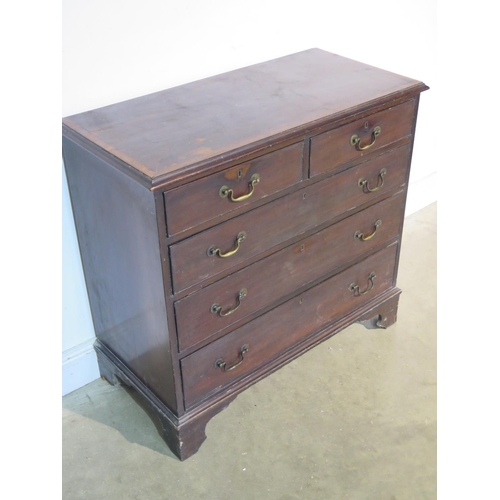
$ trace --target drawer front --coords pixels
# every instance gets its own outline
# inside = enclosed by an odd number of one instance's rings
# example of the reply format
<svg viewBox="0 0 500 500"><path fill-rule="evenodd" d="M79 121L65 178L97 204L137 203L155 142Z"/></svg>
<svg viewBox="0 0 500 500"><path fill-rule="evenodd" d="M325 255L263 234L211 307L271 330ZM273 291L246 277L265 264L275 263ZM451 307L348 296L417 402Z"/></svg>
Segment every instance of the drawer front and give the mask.
<svg viewBox="0 0 500 500"><path fill-rule="evenodd" d="M301 142L262 156L164 193L164 197L167 217L167 224L169 235L175 234L210 220L278 192L302 181L303 142Z"/></svg>
<svg viewBox="0 0 500 500"><path fill-rule="evenodd" d="M337 216L354 209L359 205L376 199L380 194L403 185L405 181L409 147L405 146L391 151L374 159L253 210L171 246L170 253L174 293L218 274L229 270L234 266ZM233 252L230 256L222 257L212 250L215 246L223 255ZM244 239L237 238L244 233Z"/></svg>
<svg viewBox="0 0 500 500"><path fill-rule="evenodd" d="M305 292L247 324L181 360L181 364L185 403L188 408L212 393L223 388L259 368L265 369L266 364L289 348L299 343L320 328L342 317L365 304L378 294L392 287L395 267L397 244L392 245Z"/></svg>
<svg viewBox="0 0 500 500"><path fill-rule="evenodd" d="M363 155L371 153L396 141L411 136L415 104L413 100L369 116L354 122L311 138L310 165L310 177L327 172L332 172L343 164L353 161L362 159ZM360 140L357 144L353 144L351 140L356 135ZM380 133L374 137L375 128L380 126Z"/></svg>
<svg viewBox="0 0 500 500"><path fill-rule="evenodd" d="M242 320L258 310L267 306L289 294L301 286L318 279L325 274L367 253L398 235L404 208L404 191L345 219L295 244L285 248L175 303L175 308L179 346L181 351Z"/></svg>

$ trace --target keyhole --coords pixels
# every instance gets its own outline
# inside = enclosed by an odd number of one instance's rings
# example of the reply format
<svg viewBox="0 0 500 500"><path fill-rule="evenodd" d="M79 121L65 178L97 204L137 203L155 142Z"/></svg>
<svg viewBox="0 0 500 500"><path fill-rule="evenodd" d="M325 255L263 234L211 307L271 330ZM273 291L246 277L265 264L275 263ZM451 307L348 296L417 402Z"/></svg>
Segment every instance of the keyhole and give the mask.
<svg viewBox="0 0 500 500"><path fill-rule="evenodd" d="M238 170L238 175L237 173L238 179L241 179L242 175L242 170L240 170L242 169Z"/></svg>
<svg viewBox="0 0 500 500"><path fill-rule="evenodd" d="M369 125L369 123L367 120L364 125L364 128L367 129L368 129Z"/></svg>

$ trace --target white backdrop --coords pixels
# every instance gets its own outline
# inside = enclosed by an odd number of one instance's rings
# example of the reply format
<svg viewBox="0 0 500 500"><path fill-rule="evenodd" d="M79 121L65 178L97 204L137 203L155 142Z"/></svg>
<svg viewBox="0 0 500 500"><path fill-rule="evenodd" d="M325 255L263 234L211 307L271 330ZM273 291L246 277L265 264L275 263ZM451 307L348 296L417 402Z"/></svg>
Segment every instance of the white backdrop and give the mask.
<svg viewBox="0 0 500 500"><path fill-rule="evenodd" d="M63 0L63 100L62 104L63 116L70 115L310 48L316 47L422 81L432 88L421 96L408 199L407 215L436 201L436 164L434 150L434 130L435 102L432 90L436 71L436 0L359 0L354 2L275 0L244 2L236 0L188 0L181 3L168 0ZM63 172L63 395L99 377L92 345L94 336L65 178Z"/></svg>

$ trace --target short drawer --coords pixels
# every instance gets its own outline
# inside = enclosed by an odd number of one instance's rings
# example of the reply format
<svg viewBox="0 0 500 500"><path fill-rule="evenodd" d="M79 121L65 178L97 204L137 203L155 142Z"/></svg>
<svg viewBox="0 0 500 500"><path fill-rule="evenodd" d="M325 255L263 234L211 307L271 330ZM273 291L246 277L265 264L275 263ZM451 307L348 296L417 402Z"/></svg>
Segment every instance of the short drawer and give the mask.
<svg viewBox="0 0 500 500"><path fill-rule="evenodd" d="M326 325L361 307L377 295L393 287L397 243L392 245L305 292L207 346L181 360L181 365L185 405L190 407L203 398L228 386L232 383L258 369L265 369L266 364Z"/></svg>
<svg viewBox="0 0 500 500"><path fill-rule="evenodd" d="M244 206L252 204L261 199L276 193L302 181L303 147L303 141L254 159L164 193L168 234L172 235L188 229Z"/></svg>
<svg viewBox="0 0 500 500"><path fill-rule="evenodd" d="M311 138L310 163L310 177L327 172L333 172L339 167L346 163L362 159L363 155L371 153L401 139L408 138L411 134L416 102L412 100L391 108L387 109L346 125L323 133Z"/></svg>
<svg viewBox="0 0 500 500"><path fill-rule="evenodd" d="M245 261L343 213L356 209L359 205L374 201L383 193L405 184L409 147L405 146L391 151L378 157L246 213L171 246L170 253L174 293L228 270Z"/></svg>
<svg viewBox="0 0 500 500"><path fill-rule="evenodd" d="M290 246L283 249L215 283L176 302L175 307L179 347L181 351L188 348L237 322L241 323L246 318L253 313L292 293L295 289L314 281L357 258L371 251L398 236L404 209L404 191L399 193Z"/></svg>

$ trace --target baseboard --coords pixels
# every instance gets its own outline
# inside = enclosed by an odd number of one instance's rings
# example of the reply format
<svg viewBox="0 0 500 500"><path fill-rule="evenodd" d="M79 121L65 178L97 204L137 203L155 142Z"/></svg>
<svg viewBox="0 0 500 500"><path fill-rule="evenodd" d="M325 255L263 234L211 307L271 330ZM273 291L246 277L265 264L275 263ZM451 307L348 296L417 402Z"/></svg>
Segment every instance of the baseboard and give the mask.
<svg viewBox="0 0 500 500"><path fill-rule="evenodd" d="M427 176L414 182L410 182L409 186L405 211L405 218L416 212L437 201L437 173L435 172Z"/></svg>
<svg viewBox="0 0 500 500"><path fill-rule="evenodd" d="M99 372L96 354L93 346L95 339L91 338L83 343L62 352L62 394L63 396L99 378Z"/></svg>

